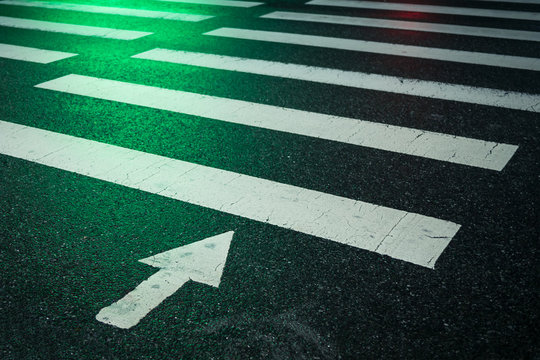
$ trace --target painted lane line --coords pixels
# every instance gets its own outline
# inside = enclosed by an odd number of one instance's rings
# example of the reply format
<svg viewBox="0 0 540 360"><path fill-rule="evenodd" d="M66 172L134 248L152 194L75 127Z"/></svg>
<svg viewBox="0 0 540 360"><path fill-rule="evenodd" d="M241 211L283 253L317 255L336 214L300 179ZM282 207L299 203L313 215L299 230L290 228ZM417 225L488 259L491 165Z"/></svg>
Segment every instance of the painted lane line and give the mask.
<svg viewBox="0 0 540 360"><path fill-rule="evenodd" d="M151 18L172 20L196 22L212 18L213 16L190 14L160 11L146 10L133 9L113 7L88 5L41 1L30 1L8 0L0 1L0 5L9 5L33 7L74 11L93 13L107 14L129 16Z"/></svg>
<svg viewBox="0 0 540 360"><path fill-rule="evenodd" d="M167 2L186 3L204 5L214 5L221 6L236 7L247 8L257 6L265 3L259 2L244 1L226 0L156 0L159 1Z"/></svg>
<svg viewBox="0 0 540 360"><path fill-rule="evenodd" d="M418 96L492 106L511 109L535 112L540 112L540 95L515 92L496 89L492 89L461 85L441 83L433 81L418 80L373 74L362 74L372 80L362 84L362 88ZM243 39L277 42L281 43L359 51L358 43L354 40L334 38L328 38L319 36L303 35L236 29L222 28L205 33L208 35L221 36Z"/></svg>
<svg viewBox="0 0 540 360"><path fill-rule="evenodd" d="M71 57L75 56L78 54L57 51L47 50L29 47L12 45L8 44L4 44L0 43L0 57L9 59L18 60L37 63L46 64Z"/></svg>
<svg viewBox="0 0 540 360"><path fill-rule="evenodd" d="M493 28L469 26L424 22L419 22L370 18L344 16L293 12L287 12L277 11L261 16L261 18L310 22L346 25L414 31L470 36L495 38L530 41L540 41L540 32Z"/></svg>
<svg viewBox="0 0 540 360"><path fill-rule="evenodd" d="M322 119L320 114L313 113L309 122L304 124L297 119L290 119L298 128L272 128L276 130L283 131L389 151L494 170L502 170L519 146L491 142L408 128L340 117L341 125L335 124L334 129L340 128L339 132L335 133L330 130L323 130L317 133L307 130L311 126L315 125L315 119L321 119L321 123L315 126L319 129L324 129L324 123L335 123L338 118L333 116L334 121ZM174 50L154 49L132 56L134 58L165 62L247 73L361 88L398 92L409 85L412 80L381 75L360 73L356 72L279 62ZM454 85L434 83L432 96L442 93L446 95L455 90ZM479 97L477 93L486 89L463 87L457 92L466 92L468 97ZM341 128L349 130L354 136L342 136ZM418 142L420 135L425 142L422 147ZM272 126L259 124L258 127L271 128ZM413 81L415 87L423 82ZM251 116L257 116L256 110Z"/></svg>
<svg viewBox="0 0 540 360"><path fill-rule="evenodd" d="M44 31L70 34L105 38L121 40L132 40L152 34L151 32L146 32L99 27L78 25L26 19L0 16L0 26L10 27L23 29Z"/></svg>
<svg viewBox="0 0 540 360"><path fill-rule="evenodd" d="M125 329L133 327L145 316L167 298L173 294L181 287L190 280L216 287L220 284L230 245L234 232L229 232L214 236L183 246L154 255L139 261L148 265L159 268L159 271L143 282L117 302L100 310L96 317L98 321Z"/></svg>
<svg viewBox="0 0 540 360"><path fill-rule="evenodd" d="M35 87L73 94L187 114L227 122L323 139L454 163L501 171L518 147L511 145L501 144L402 127L286 108L206 95L77 75L72 74L37 85Z"/></svg>
<svg viewBox="0 0 540 360"><path fill-rule="evenodd" d="M277 32L232 28L220 28L208 32L203 35L219 36L238 39L270 42L344 50L399 56L480 65L501 67L536 71L540 71L540 59L514 56L446 49L366 41L362 40L340 38Z"/></svg>
<svg viewBox="0 0 540 360"><path fill-rule="evenodd" d="M305 3L309 5L317 5L341 7L369 9L397 11L412 12L432 13L450 15L477 16L482 17L490 17L511 19L520 20L529 20L536 21L540 20L540 13L521 11L499 10L480 8L467 8L444 6L424 5L409 3L396 3L350 0L313 0Z"/></svg>
<svg viewBox="0 0 540 360"><path fill-rule="evenodd" d="M290 185L129 149L7 122L0 121L0 154L6 155L117 184L287 229L385 255L432 269L436 261L459 229L460 225L447 221Z"/></svg>
<svg viewBox="0 0 540 360"><path fill-rule="evenodd" d="M474 1L493 2L514 3L523 4L535 4L540 5L540 0L476 0Z"/></svg>

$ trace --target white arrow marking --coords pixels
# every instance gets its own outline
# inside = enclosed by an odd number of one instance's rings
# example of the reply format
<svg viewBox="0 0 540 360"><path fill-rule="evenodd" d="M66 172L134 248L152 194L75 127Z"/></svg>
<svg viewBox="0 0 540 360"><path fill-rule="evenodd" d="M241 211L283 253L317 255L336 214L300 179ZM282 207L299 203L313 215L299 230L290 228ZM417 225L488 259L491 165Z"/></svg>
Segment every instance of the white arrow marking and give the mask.
<svg viewBox="0 0 540 360"><path fill-rule="evenodd" d="M133 327L148 313L190 280L217 287L220 283L229 248L234 232L230 231L184 246L173 249L138 261L161 269L121 299L111 305L100 310L96 317L98 321L121 328L127 329Z"/></svg>

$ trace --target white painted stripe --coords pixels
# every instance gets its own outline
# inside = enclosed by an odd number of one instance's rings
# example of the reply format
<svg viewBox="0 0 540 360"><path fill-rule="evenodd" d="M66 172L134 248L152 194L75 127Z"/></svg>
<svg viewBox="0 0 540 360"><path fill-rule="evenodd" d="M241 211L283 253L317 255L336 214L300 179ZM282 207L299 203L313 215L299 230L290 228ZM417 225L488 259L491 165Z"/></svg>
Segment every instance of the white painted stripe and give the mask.
<svg viewBox="0 0 540 360"><path fill-rule="evenodd" d="M9 5L35 7L51 9L67 10L74 11L94 13L118 15L140 17L161 19L197 22L214 17L212 16L159 11L133 9L112 7L76 4L42 1L30 1L8 0L0 1L0 5Z"/></svg>
<svg viewBox="0 0 540 360"><path fill-rule="evenodd" d="M227 0L156 0L159 1L170 2L183 3L187 3L205 5L215 5L222 6L235 7L248 8L264 4L260 2L243 1Z"/></svg>
<svg viewBox="0 0 540 360"><path fill-rule="evenodd" d="M40 49L36 48L12 45L8 44L4 44L0 43L0 57L9 59L25 61L37 63L46 64L67 58L72 57L78 54L64 52Z"/></svg>
<svg viewBox="0 0 540 360"><path fill-rule="evenodd" d="M292 12L285 12L277 11L261 16L263 18L323 23L358 26L381 28L438 33L469 36L496 38L516 40L533 41L540 41L540 32L493 28L456 25L424 22L419 22L358 17Z"/></svg>
<svg viewBox="0 0 540 360"><path fill-rule="evenodd" d="M240 39L319 47L335 49L374 53L380 54L446 61L451 62L502 67L536 71L540 71L540 59L514 56L446 49L366 41L362 40L340 38L288 33L244 29L232 28L221 28L205 33L206 35L226 37Z"/></svg>
<svg viewBox="0 0 540 360"><path fill-rule="evenodd" d="M438 160L495 170L501 170L514 154L516 146L483 141L437 133L335 116L211 96L109 80L71 74L35 86L37 87L57 91L176 112L228 122L307 136L400 153Z"/></svg>
<svg viewBox="0 0 540 360"><path fill-rule="evenodd" d="M151 32L146 32L126 30L122 30L110 28L99 27L78 25L43 21L9 17L0 16L0 26L43 31L63 33L78 35L99 37L104 38L123 40L131 40L152 34Z"/></svg>
<svg viewBox="0 0 540 360"><path fill-rule="evenodd" d="M474 1L493 2L497 2L512 3L531 4L536 4L540 5L540 0L476 0Z"/></svg>
<svg viewBox="0 0 540 360"><path fill-rule="evenodd" d="M238 216L311 235L385 255L429 268L433 268L436 261L461 226L447 221L303 188L160 156L7 122L0 121L0 153L6 155L152 193Z"/></svg>
<svg viewBox="0 0 540 360"><path fill-rule="evenodd" d="M540 13L521 11L500 10L479 8L466 8L445 6L425 5L409 3L396 3L350 0L313 0L306 3L310 5L318 5L342 7L370 9L398 11L432 13L454 15L488 17L503 18L519 20L529 20L536 21L540 20Z"/></svg>

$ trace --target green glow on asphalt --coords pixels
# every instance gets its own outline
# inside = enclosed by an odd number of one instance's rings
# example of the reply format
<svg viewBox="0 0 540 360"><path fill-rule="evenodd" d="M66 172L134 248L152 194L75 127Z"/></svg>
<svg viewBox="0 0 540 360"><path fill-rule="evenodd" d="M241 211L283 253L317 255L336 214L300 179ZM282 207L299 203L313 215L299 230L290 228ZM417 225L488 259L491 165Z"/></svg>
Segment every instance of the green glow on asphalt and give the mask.
<svg viewBox="0 0 540 360"><path fill-rule="evenodd" d="M353 358L363 355L362 347L380 354L397 344L395 355L406 347L409 355L424 347L436 353L437 331L444 332L443 350L455 345L481 353L502 344L505 355L532 342L530 321L521 315L530 313L535 276L527 271L534 262L533 214L529 215L536 183L528 166L537 149L538 120L535 115L436 102L423 102L387 94L187 66L144 61L130 56L158 47L368 72L420 73L427 78L466 79L475 85L507 85L514 90L539 87L529 72L510 71L502 82L494 69L455 67L464 73L451 75L451 66L440 72L435 64L418 67L419 63L348 52L327 52L311 48L212 38L200 34L224 26L325 35L325 30L334 29L333 36L386 38L394 36L373 30L360 34L353 27L287 23L258 19L269 7L246 11L144 0L63 0L74 3L215 15L219 16L197 24L9 6L0 7L0 15L59 22L155 32L136 41L120 41L0 27L0 42L75 53L80 55L47 65L0 59L0 70L3 93L0 119L339 195L407 209L420 209L467 222L467 233L454 245L445 270L429 275L415 267L359 251L344 250L342 245L196 206L5 156L0 156L0 282L3 331L0 352L14 359L170 358L230 358L233 350L247 358ZM38 89L34 85L72 73L188 91L443 132L462 132L496 140L521 141L520 157L502 176L448 165L441 167L431 162L321 140L234 125L191 116ZM236 232L220 289L190 282L129 334L95 322L95 314L157 271L137 260L228 230ZM424 42L443 47L496 48L498 42L474 40L463 44L447 35L436 38L395 34L396 42ZM498 51L533 56L534 46L512 46L508 40ZM306 0L290 1L287 11ZM495 318L494 309L510 310ZM516 338L498 332L503 326Z"/></svg>
<svg viewBox="0 0 540 360"><path fill-rule="evenodd" d="M262 177L293 183L302 165L292 161L312 152L292 135L277 136L267 131L254 131L244 127L217 123L190 116L75 96L68 96L33 88L35 84L71 73L76 73L169 88L256 101L261 97L270 103L282 101L283 87L269 97L268 88L280 82L271 81L269 86L261 86L250 76L212 71L188 66L152 63L129 57L155 47L230 54L240 51L253 52L248 46L239 48L238 43L199 35L227 23L221 17L199 23L183 23L75 12L4 6L1 15L76 24L155 32L154 34L134 41L119 41L70 35L0 28L0 36L3 42L33 47L75 52L80 56L49 64L46 68L32 64L1 60L5 88L14 89L0 114L3 119L45 129ZM137 260L221 231L243 228L246 239L255 239L268 232L271 227L196 206L143 193L79 176L25 163L14 159L4 159L2 165L10 168L9 175L2 176L2 190L18 196L2 199L2 208L14 208L11 213L2 215L2 228L8 231L4 238L25 244L26 250L35 255L33 267L2 268L5 278L17 278L22 270L61 276L42 276L42 281L19 289L60 304L52 315L58 324L73 320L60 317L65 313L74 313L82 319L110 303L155 272ZM208 315L224 317L231 311L237 312L252 306L258 292L246 289L248 296L240 296L234 291L211 292L203 285L189 284L186 290L161 306L158 316L148 318L140 331L145 335L173 333L179 337L210 322ZM234 10L142 1L76 1L87 4L170 11L177 9L186 12L226 16ZM251 278L250 285L255 289L265 285L252 269L229 264L226 271L241 278ZM244 240L244 246L256 253L265 251L265 247ZM2 253L3 265L16 262L17 254ZM167 318L182 324L181 328L162 327ZM272 229L272 235L286 239L290 232ZM198 226L204 218L204 235ZM285 297L282 308L287 309L289 300ZM41 199L39 208L34 205L36 197ZM276 246L273 237L266 247ZM261 141L269 134L273 141ZM206 299L200 303L202 292ZM275 171L285 169L283 175ZM242 251L238 244L234 251Z"/></svg>

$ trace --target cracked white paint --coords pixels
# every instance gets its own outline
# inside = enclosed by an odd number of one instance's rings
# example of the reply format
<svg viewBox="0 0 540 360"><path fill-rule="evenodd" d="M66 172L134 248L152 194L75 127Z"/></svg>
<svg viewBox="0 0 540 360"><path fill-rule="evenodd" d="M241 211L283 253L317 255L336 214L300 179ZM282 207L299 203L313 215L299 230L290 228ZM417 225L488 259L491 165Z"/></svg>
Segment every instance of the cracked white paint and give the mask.
<svg viewBox="0 0 540 360"><path fill-rule="evenodd" d="M310 112L199 94L72 74L60 78L36 85L36 87L46 89L171 111L239 124L313 137L443 161L501 171L517 149L515 145L500 144L495 148L496 143L432 132L348 118Z"/></svg>
<svg viewBox="0 0 540 360"><path fill-rule="evenodd" d="M436 261L459 229L460 225L447 221L303 188L160 156L8 122L0 121L0 153L52 167L178 200L303 233L385 255L432 269Z"/></svg>
<svg viewBox="0 0 540 360"><path fill-rule="evenodd" d="M125 329L135 326L139 321L168 297L172 295L187 282L191 280L216 287L220 284L230 245L234 232L229 232L214 236L143 259L138 261L161 269L130 292L121 299L111 305L104 308L96 315L96 319L101 322Z"/></svg>
<svg viewBox="0 0 540 360"><path fill-rule="evenodd" d="M0 26L10 27L24 29L71 34L76 35L89 36L113 39L122 40L132 40L152 34L151 32L146 32L127 30L122 30L110 28L78 25L63 23L8 17L0 16Z"/></svg>
<svg viewBox="0 0 540 360"><path fill-rule="evenodd" d="M232 7L248 8L264 4L265 3L259 2L246 1L228 0L156 0L159 1L169 2L184 3L196 4L205 5L212 5Z"/></svg>
<svg viewBox="0 0 540 360"><path fill-rule="evenodd" d="M214 16L181 13L160 11L134 9L113 7L76 4L55 2L43 1L31 1L9 0L0 1L0 5L8 5L34 7L74 11L105 14L128 16L160 19L196 22L211 18Z"/></svg>
<svg viewBox="0 0 540 360"><path fill-rule="evenodd" d="M57 51L47 50L29 47L6 44L0 43L0 57L10 59L31 62L37 63L46 64L67 58L72 57L78 54Z"/></svg>
<svg viewBox="0 0 540 360"><path fill-rule="evenodd" d="M415 46L350 39L268 31L231 28L220 28L205 33L204 35L216 36L240 39L261 41L336 49L417 58L462 63L540 71L540 59L514 56L456 50Z"/></svg>
<svg viewBox="0 0 540 360"><path fill-rule="evenodd" d="M540 13L528 11L521 11L503 10L480 8L460 7L442 6L405 3L380 2L370 1L347 0L313 0L305 3L309 5L317 5L343 7L370 9L398 11L431 13L451 15L473 16L488 17L503 18L519 20L529 20L536 21L540 20Z"/></svg>
<svg viewBox="0 0 540 360"><path fill-rule="evenodd" d="M290 12L277 11L261 16L263 18L312 22L346 25L392 29L414 31L439 33L459 35L485 37L517 40L534 41L540 41L540 33L533 31L493 28L426 22L420 22L384 19L344 16L336 15Z"/></svg>

